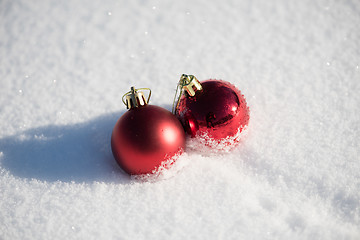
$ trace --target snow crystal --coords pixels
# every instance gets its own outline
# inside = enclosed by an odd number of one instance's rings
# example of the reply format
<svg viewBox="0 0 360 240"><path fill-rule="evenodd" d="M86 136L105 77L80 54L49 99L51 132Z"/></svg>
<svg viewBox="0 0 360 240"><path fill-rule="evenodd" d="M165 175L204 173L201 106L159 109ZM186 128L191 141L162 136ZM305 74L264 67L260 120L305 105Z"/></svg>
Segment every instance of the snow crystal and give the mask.
<svg viewBox="0 0 360 240"><path fill-rule="evenodd" d="M214 155L229 152L238 146L245 139L248 132L248 126L240 126L237 132L234 136L229 136L220 140L216 140L211 137L205 132L197 135L196 137L187 139L187 149L207 155Z"/></svg>

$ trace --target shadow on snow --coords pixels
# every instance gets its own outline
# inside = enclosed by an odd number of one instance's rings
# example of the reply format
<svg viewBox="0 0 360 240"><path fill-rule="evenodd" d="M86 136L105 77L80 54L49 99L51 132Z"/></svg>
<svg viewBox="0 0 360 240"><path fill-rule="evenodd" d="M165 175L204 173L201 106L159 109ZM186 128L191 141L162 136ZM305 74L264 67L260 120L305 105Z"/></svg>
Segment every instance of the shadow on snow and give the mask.
<svg viewBox="0 0 360 240"><path fill-rule="evenodd" d="M110 145L110 141L112 130L117 120L125 111L99 116L88 122L71 125L61 126L51 125L28 130L20 134L0 139L0 150L3 154L0 158L0 166L4 168L14 175L22 178L35 179L47 181L82 182L90 182L97 181L129 183L131 178L122 171L113 158Z"/></svg>

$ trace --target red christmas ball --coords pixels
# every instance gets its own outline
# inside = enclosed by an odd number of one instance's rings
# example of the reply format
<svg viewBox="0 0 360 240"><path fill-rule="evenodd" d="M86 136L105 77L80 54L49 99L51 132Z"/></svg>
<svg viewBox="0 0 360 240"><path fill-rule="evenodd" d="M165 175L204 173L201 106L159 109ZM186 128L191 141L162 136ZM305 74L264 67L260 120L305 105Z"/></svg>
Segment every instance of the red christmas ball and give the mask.
<svg viewBox="0 0 360 240"><path fill-rule="evenodd" d="M223 146L233 145L240 141L240 134L248 124L249 120L249 110L245 98L237 88L228 82L221 80L210 80L199 82L194 76L189 75L194 78L189 79L190 92L189 87L184 89L188 90L180 99L175 112L185 129L185 131L193 137L199 136L206 144L212 146L219 144ZM195 84L190 83L195 82Z"/></svg>
<svg viewBox="0 0 360 240"><path fill-rule="evenodd" d="M135 107L130 106L130 110L123 114L114 127L111 140L111 146L113 154L117 162L124 171L132 175L153 173L168 160L176 158L175 155L181 154L185 148L185 134L180 122L172 113L163 108L156 106L144 104L144 105L138 104L140 100L146 100L136 97L134 102L139 105Z"/></svg>

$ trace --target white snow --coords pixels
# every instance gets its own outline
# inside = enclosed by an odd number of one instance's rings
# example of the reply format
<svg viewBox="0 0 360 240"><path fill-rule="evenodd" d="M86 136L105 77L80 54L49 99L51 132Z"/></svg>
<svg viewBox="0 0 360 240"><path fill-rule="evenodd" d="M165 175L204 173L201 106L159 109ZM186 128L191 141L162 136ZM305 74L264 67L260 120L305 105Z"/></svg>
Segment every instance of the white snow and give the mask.
<svg viewBox="0 0 360 240"><path fill-rule="evenodd" d="M2 0L0 7L0 239L360 239L360 2L356 0L338 1L285 1L236 0L230 1L164 1L81 1L50 1ZM170 109L178 80L183 73L193 74L200 80L213 78L226 80L236 85L246 97L251 113L247 136L232 152L207 154L190 148L164 178L147 181L132 178L122 172L112 157L110 146L110 135L115 122L126 110L120 97L132 87L150 87L153 92L151 103Z"/></svg>

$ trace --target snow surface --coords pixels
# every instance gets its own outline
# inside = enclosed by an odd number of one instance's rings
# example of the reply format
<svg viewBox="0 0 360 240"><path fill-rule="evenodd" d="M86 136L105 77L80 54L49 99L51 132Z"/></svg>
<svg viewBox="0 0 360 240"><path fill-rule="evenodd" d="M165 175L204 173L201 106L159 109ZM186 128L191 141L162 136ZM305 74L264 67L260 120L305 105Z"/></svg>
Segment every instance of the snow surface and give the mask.
<svg viewBox="0 0 360 240"><path fill-rule="evenodd" d="M322 0L236 1L161 1L33 1L1 0L0 8L0 239L360 239L360 4L359 0L327 1ZM223 79L236 85L246 97L251 111L248 134L241 144L230 153L205 153L190 148L167 173L167 177L147 181L131 178L122 172L113 159L110 148L110 135L116 120L126 111L120 97L132 87L150 87L153 91L152 104L171 109L177 83L182 73L193 74L200 80L212 78Z"/></svg>

